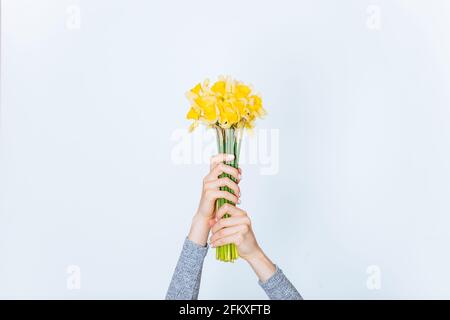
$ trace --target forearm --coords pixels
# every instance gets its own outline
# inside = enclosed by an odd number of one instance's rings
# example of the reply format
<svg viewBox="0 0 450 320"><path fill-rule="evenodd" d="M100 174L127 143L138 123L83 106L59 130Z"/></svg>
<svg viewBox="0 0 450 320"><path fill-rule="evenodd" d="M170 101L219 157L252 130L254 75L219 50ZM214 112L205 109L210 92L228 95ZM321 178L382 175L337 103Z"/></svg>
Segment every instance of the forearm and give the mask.
<svg viewBox="0 0 450 320"><path fill-rule="evenodd" d="M246 258L247 261L257 276L259 280L264 282L268 280L276 271L276 267L270 259L265 255L263 251L259 249L258 251Z"/></svg>
<svg viewBox="0 0 450 320"><path fill-rule="evenodd" d="M202 246L188 239L186 239L183 245L183 248L174 273L168 290L166 296L166 300L197 300L200 285L203 262L208 250L208 246Z"/></svg>
<svg viewBox="0 0 450 320"><path fill-rule="evenodd" d="M259 283L270 299L275 300L301 300L302 298L296 289L279 268L260 250L254 255L249 257L247 260L250 265L258 277Z"/></svg>

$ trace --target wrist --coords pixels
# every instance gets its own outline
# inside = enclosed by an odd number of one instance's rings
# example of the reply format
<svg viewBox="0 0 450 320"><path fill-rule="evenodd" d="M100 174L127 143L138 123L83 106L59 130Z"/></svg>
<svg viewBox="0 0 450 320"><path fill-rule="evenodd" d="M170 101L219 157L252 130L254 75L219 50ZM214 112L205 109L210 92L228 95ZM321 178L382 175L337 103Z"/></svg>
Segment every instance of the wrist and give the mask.
<svg viewBox="0 0 450 320"><path fill-rule="evenodd" d="M257 249L256 249L250 254L241 258L245 259L250 265L252 265L257 264L264 259L265 255L262 250L262 249L258 247Z"/></svg>
<svg viewBox="0 0 450 320"><path fill-rule="evenodd" d="M276 267L274 263L268 258L259 247L254 253L246 258L245 259L250 265L254 271L261 282L267 281L276 271Z"/></svg>
<svg viewBox="0 0 450 320"><path fill-rule="evenodd" d="M202 216L198 214L196 214L192 219L191 227L189 232L188 239L199 245L204 246L206 246L207 241L210 229L209 223L209 219Z"/></svg>

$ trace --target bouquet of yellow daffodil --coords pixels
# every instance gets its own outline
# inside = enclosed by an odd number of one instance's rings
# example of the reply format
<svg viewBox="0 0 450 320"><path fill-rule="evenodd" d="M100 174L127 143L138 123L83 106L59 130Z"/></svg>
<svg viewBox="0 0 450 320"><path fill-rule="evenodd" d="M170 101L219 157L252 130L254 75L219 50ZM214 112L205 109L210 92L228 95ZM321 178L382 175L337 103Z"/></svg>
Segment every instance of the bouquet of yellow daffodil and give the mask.
<svg viewBox="0 0 450 320"><path fill-rule="evenodd" d="M238 169L240 148L244 128L253 129L256 118L261 117L267 113L263 108L261 97L253 92L250 86L229 77L219 77L218 81L212 84L207 80L198 84L187 93L191 106L187 115L187 119L193 120L190 131L194 130L200 122L216 130L217 136L218 149L219 153L234 154L234 160L225 163ZM222 246L216 248L216 258L221 261L232 262L238 258L238 253L235 244L230 244ZM224 203L236 204L224 199L218 199L216 203L216 209L220 208ZM223 173L220 177L228 177L236 182L234 178L227 174ZM221 187L221 189L233 193L231 189L227 187ZM225 214L224 218L230 217Z"/></svg>

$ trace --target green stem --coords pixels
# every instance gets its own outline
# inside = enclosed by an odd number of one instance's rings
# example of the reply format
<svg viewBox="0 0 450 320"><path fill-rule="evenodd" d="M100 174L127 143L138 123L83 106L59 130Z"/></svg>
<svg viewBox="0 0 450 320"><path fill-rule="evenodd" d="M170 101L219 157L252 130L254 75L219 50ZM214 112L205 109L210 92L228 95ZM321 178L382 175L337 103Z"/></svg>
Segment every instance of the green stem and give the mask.
<svg viewBox="0 0 450 320"><path fill-rule="evenodd" d="M240 148L241 143L242 129L231 128L227 129L216 127L218 148L219 153L233 154L235 156L233 160L225 163L234 167L238 168ZM228 244L216 248L216 259L221 260L219 261L234 262L238 258L237 247L233 244ZM237 204L225 199L218 199L216 203L216 209L219 209L223 204L228 203L235 205ZM236 182L235 178L228 174L223 173L218 177L227 177ZM227 187L222 187L219 189L234 194L233 190ZM225 214L222 218L229 218L230 214Z"/></svg>

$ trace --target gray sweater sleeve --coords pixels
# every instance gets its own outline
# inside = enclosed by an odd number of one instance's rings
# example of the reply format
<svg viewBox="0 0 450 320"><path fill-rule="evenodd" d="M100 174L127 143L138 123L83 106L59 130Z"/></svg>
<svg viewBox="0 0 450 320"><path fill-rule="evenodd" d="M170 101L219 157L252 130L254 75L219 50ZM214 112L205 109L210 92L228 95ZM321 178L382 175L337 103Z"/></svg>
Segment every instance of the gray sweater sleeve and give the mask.
<svg viewBox="0 0 450 320"><path fill-rule="evenodd" d="M301 296L297 290L287 278L282 271L277 265L276 270L274 274L270 278L264 282L259 281L258 283L263 289L271 300L302 300Z"/></svg>
<svg viewBox="0 0 450 320"><path fill-rule="evenodd" d="M166 300L197 300L199 291L203 262L208 250L208 246L203 247L193 242L186 238L184 242L182 251L180 256L168 290L166 296Z"/></svg>
<svg viewBox="0 0 450 320"><path fill-rule="evenodd" d="M166 296L166 300L196 300L198 298L203 262L208 250L208 246L203 247L193 242L186 238L186 239L168 290ZM276 271L267 281L263 282L259 281L260 286L262 287L270 299L277 300L298 300L302 298L295 288L277 266Z"/></svg>

